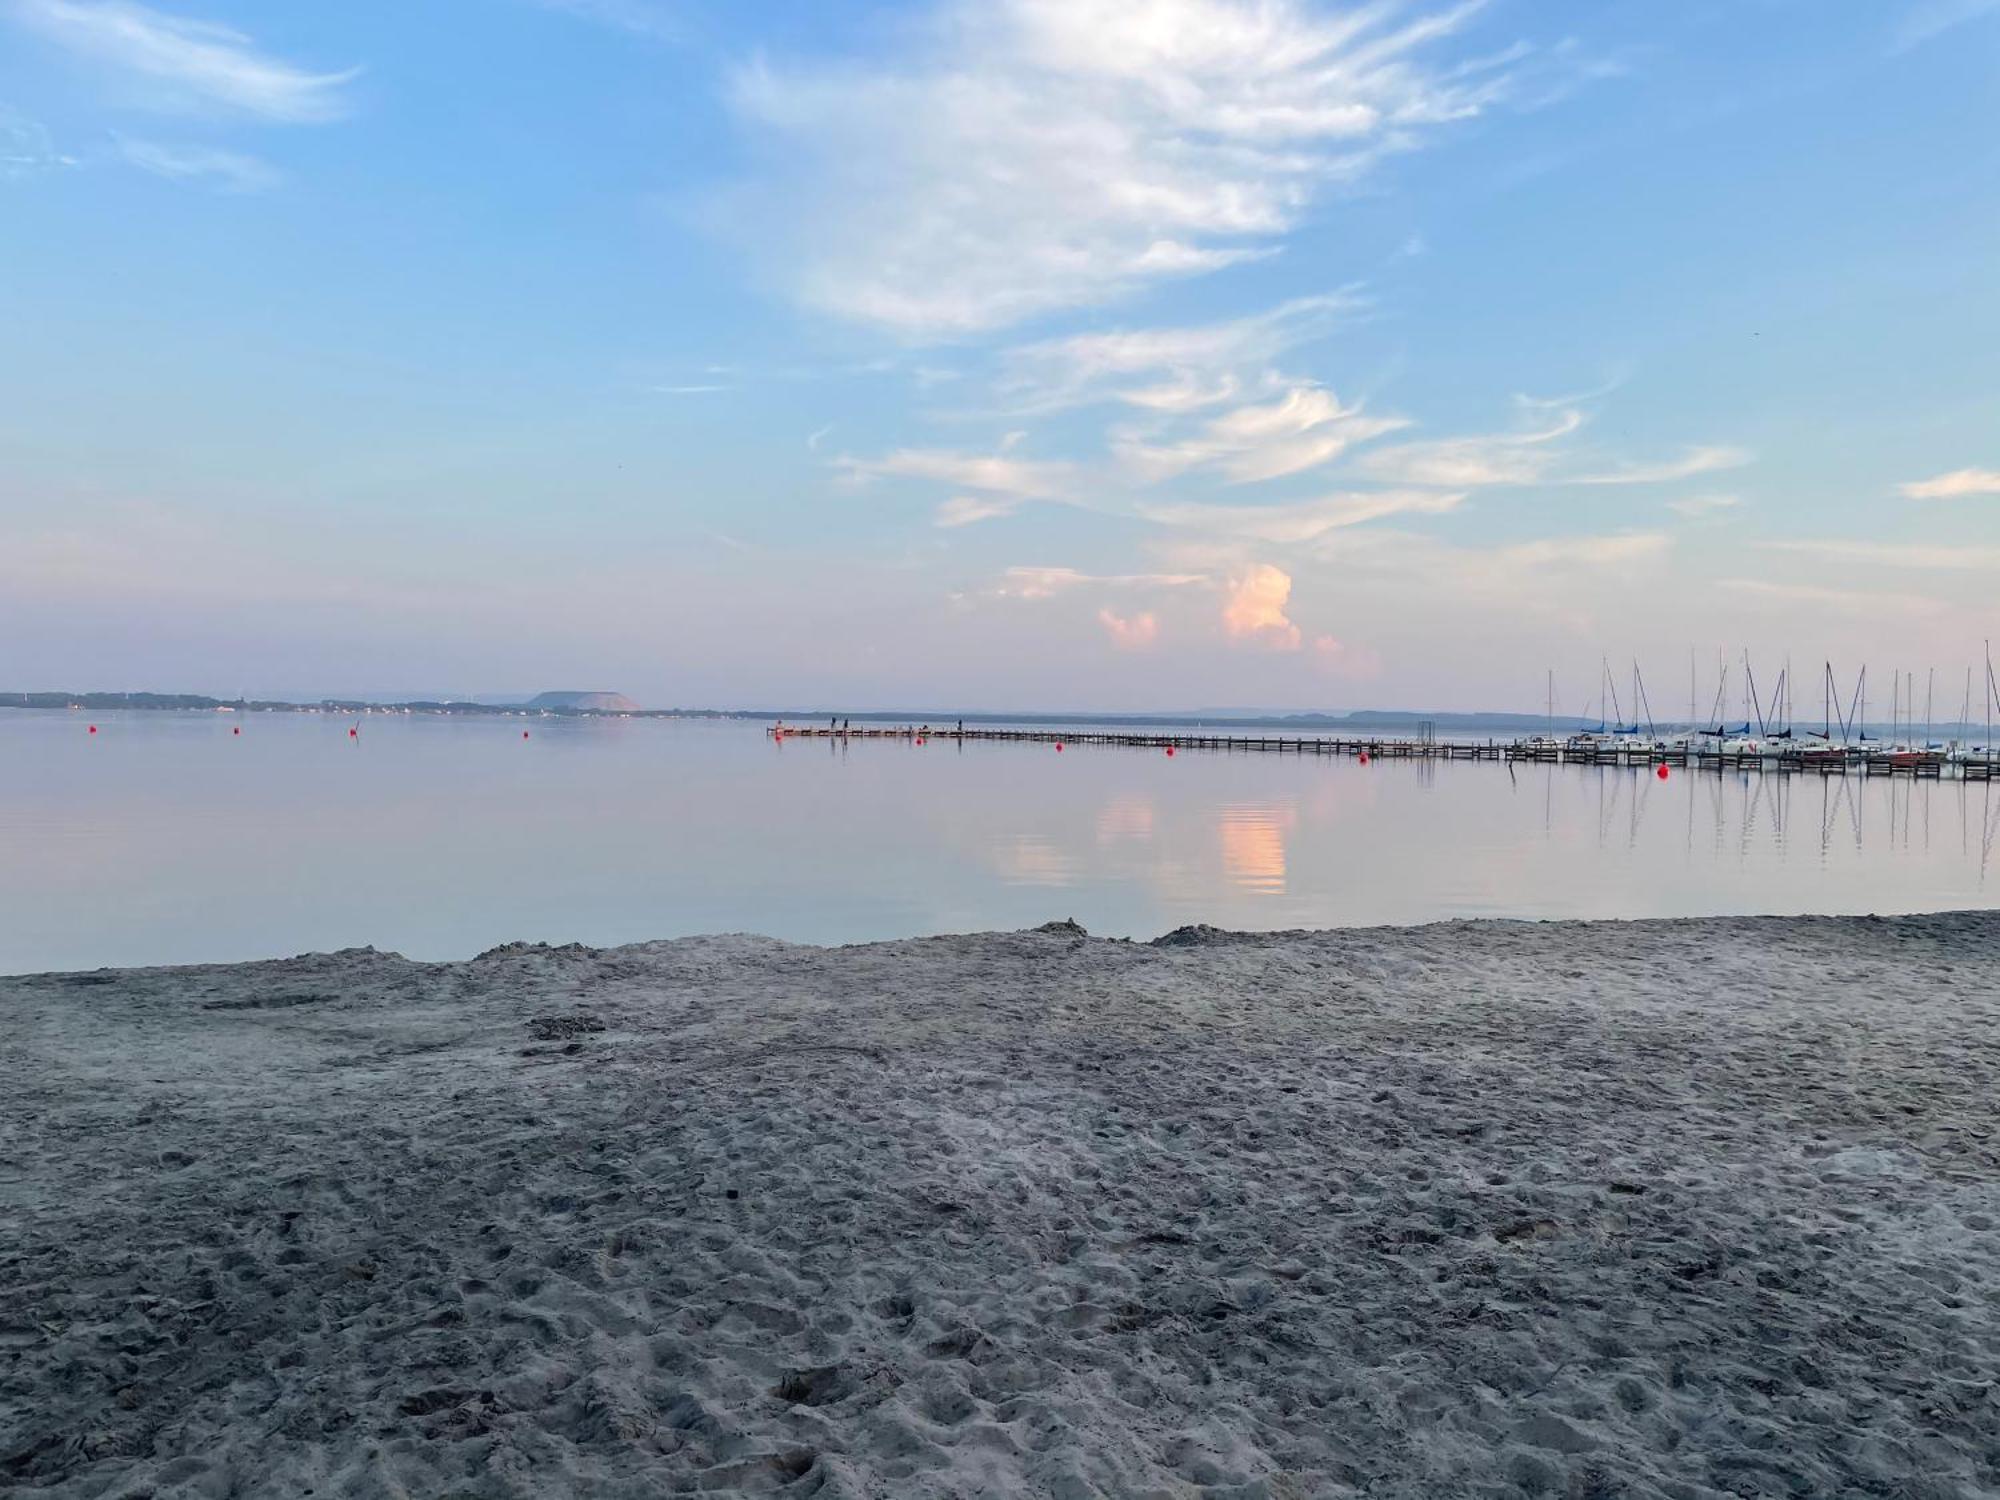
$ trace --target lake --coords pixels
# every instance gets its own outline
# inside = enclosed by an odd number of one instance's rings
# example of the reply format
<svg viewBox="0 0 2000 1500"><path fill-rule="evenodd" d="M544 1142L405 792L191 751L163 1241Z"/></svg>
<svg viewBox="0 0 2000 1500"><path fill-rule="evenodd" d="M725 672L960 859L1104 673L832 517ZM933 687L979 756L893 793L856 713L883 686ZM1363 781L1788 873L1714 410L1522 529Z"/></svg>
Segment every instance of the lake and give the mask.
<svg viewBox="0 0 2000 1500"><path fill-rule="evenodd" d="M1147 938L1188 922L1259 928L1417 922L1447 917L1624 917L1696 914L1905 912L1989 905L2000 799L1988 784L1728 773L1462 763L1356 762L1337 757L985 744L771 740L752 722L370 716L357 721L328 715L4 712L0 725L0 972L245 959L368 944L423 958L461 958L513 938L604 945L705 932L752 931L815 944L1029 925L1071 916L1098 934Z"/></svg>

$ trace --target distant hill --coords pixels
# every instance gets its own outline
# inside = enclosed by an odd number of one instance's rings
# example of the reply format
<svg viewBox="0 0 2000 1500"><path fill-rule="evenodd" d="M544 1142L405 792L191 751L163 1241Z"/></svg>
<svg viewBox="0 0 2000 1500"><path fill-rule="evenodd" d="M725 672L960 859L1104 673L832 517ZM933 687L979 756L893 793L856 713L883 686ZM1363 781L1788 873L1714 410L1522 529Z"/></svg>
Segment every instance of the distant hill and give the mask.
<svg viewBox="0 0 2000 1500"><path fill-rule="evenodd" d="M521 706L531 710L552 710L582 712L627 713L641 711L638 704L624 695L616 692L588 691L551 691L538 694Z"/></svg>

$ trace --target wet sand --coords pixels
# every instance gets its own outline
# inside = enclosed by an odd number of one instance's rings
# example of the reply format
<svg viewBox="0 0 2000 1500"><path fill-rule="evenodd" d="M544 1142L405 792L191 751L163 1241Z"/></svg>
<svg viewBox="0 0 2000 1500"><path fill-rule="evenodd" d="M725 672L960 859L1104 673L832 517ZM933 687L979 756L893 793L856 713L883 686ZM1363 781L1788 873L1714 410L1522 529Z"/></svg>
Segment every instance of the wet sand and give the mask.
<svg viewBox="0 0 2000 1500"><path fill-rule="evenodd" d="M367 949L272 963L0 979L0 1493L76 1496L652 1496L689 1490L827 1496L1980 1496L2000 1489L2000 913L1901 918L1448 925L1259 936L1184 931L1152 945L1092 940L1071 927L824 949L732 936L600 950L512 946L460 964L422 964Z"/></svg>

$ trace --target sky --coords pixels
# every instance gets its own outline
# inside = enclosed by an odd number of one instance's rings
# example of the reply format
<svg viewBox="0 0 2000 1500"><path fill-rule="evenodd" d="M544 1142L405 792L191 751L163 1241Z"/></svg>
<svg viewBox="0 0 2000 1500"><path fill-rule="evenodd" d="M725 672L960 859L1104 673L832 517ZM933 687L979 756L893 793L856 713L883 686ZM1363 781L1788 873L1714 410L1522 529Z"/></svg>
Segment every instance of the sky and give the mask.
<svg viewBox="0 0 2000 1500"><path fill-rule="evenodd" d="M1792 674L1814 704L1823 670L1936 673L1941 714L2000 625L2000 13L1996 0L1509 0L1350 4L1284 0L762 0L457 0L292 7L232 0L0 0L0 688L386 696L618 689L651 706L1168 710L1192 707L1517 709L1586 710L1606 660L1623 683L1637 661L1656 709L1711 697L1719 659Z"/></svg>

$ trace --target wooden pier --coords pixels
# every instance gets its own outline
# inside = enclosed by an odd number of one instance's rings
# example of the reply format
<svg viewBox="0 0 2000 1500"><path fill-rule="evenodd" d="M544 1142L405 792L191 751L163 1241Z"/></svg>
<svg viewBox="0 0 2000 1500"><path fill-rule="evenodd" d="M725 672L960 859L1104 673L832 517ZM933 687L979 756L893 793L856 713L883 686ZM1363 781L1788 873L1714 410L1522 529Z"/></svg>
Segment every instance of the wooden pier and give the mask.
<svg viewBox="0 0 2000 1500"><path fill-rule="evenodd" d="M1704 770L1833 775L1902 776L1932 780L1952 776L1969 781L1995 780L1996 759L1952 761L1941 756L1880 753L1829 755L1822 749L1793 746L1749 751L1679 746L1650 747L1571 740L1472 741L1425 737L1409 738L1221 733L1204 729L1172 730L1001 727L944 725L865 725L857 727L778 723L765 731L775 740L865 740L956 743L977 742L1287 754L1412 761L1481 761L1648 769L1661 766Z"/></svg>

